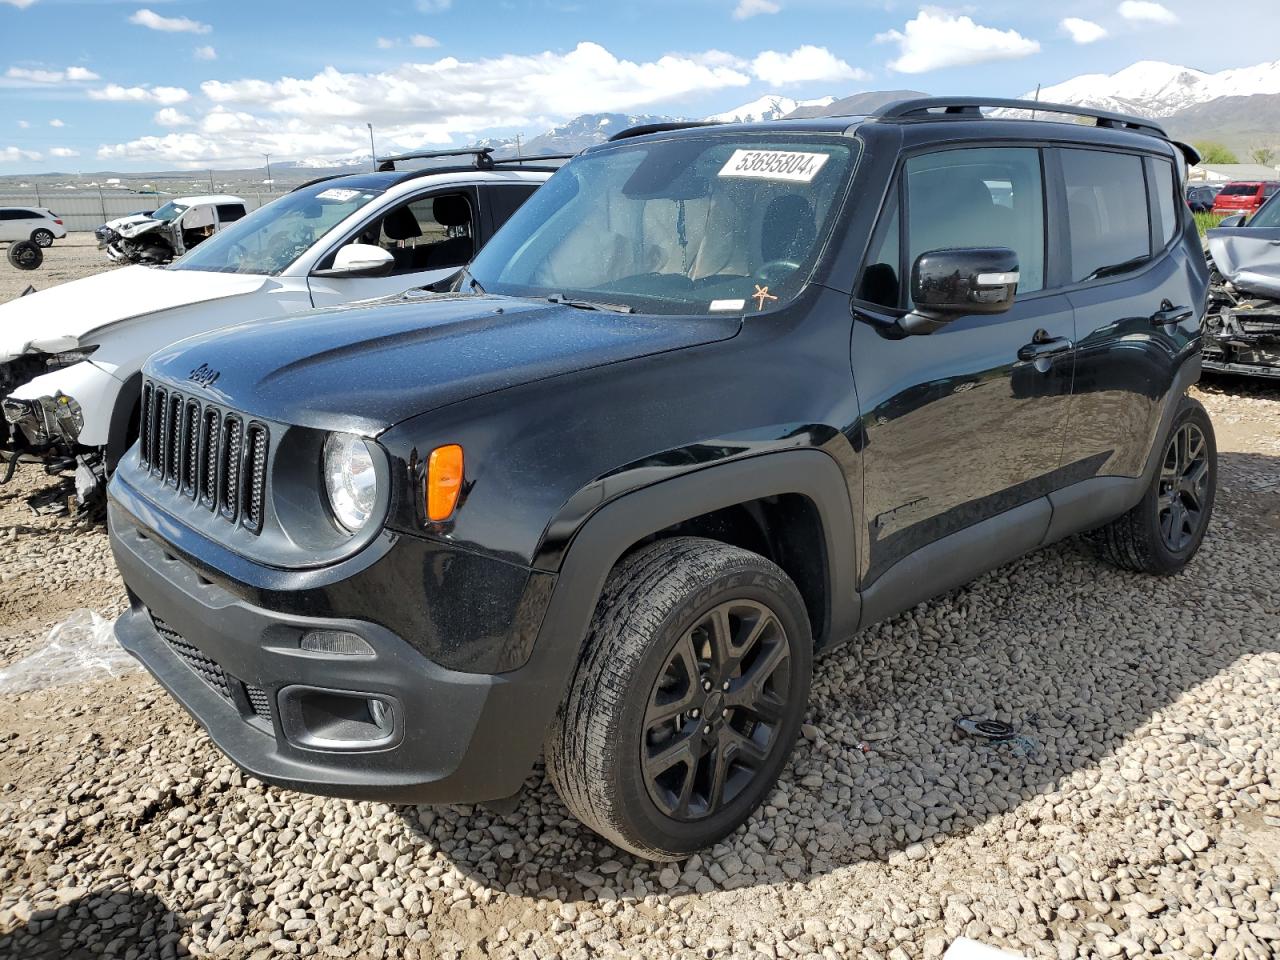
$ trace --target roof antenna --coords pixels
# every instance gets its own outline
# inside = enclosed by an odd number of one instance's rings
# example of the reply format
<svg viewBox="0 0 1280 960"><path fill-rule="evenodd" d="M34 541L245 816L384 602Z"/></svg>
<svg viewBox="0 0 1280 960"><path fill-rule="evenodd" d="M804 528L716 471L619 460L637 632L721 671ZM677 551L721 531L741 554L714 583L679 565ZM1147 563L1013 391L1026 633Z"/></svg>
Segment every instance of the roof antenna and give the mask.
<svg viewBox="0 0 1280 960"><path fill-rule="evenodd" d="M1034 102L1038 103L1040 95L1041 89L1041 85L1042 84L1038 83L1036 89L1034 98ZM1031 118L1032 120L1036 119L1036 110L1033 109L1031 112Z"/></svg>

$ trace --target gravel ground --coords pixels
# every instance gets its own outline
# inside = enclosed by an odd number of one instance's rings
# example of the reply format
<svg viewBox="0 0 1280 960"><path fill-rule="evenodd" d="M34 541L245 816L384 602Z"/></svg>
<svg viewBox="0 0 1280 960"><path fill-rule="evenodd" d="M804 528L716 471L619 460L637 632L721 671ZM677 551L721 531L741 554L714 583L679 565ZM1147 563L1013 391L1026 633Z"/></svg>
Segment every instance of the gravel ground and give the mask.
<svg viewBox="0 0 1280 960"><path fill-rule="evenodd" d="M0 253L0 303L20 295L29 286L33 286L38 290L105 270L115 266L97 246L97 242L91 233L78 232L56 241L52 247L44 250L45 258L41 267L34 271L25 271L14 268L3 255L8 245Z"/></svg>
<svg viewBox="0 0 1280 960"><path fill-rule="evenodd" d="M1035 554L868 632L817 664L813 705L793 760L767 804L731 840L676 865L652 865L612 849L571 819L537 769L516 809L399 807L307 797L270 788L235 771L187 716L143 673L0 699L0 957L287 957L460 958L718 957L922 960L963 934L1028 956L1265 958L1280 955L1280 477L1280 388L1223 380L1199 390L1218 430L1221 470L1217 516L1196 562L1177 578L1153 579L1108 569L1075 539ZM28 467L0 496L0 667L26 654L75 607L113 613L125 602L100 527L76 531L66 517L31 516L24 499L52 482ZM1017 724L1021 738L995 747L954 732L953 718L976 712Z"/></svg>

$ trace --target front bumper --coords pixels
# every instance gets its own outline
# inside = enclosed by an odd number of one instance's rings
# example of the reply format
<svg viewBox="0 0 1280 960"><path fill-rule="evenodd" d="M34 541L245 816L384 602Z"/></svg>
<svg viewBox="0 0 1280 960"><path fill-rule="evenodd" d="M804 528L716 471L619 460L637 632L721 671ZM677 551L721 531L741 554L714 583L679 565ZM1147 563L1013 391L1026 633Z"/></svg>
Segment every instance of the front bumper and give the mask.
<svg viewBox="0 0 1280 960"><path fill-rule="evenodd" d="M131 606L115 625L117 638L208 732L213 741L240 767L264 781L305 792L397 803L476 802L509 796L520 789L540 749L545 723L530 722L530 716L546 716L563 689L563 678L535 658L523 668L499 674L460 672L440 666L393 632L369 620L287 614L247 600L213 581L197 563L136 519L113 497L109 502L110 539L115 558L129 591ZM302 634L316 630L345 631L361 636L373 653L363 656L317 653L300 648ZM382 705L382 725L364 705L376 700Z"/></svg>
<svg viewBox="0 0 1280 960"><path fill-rule="evenodd" d="M1260 308L1256 303L1246 308L1224 306L1208 319L1203 348L1203 369L1214 372L1273 378L1280 378L1280 305L1262 304Z"/></svg>

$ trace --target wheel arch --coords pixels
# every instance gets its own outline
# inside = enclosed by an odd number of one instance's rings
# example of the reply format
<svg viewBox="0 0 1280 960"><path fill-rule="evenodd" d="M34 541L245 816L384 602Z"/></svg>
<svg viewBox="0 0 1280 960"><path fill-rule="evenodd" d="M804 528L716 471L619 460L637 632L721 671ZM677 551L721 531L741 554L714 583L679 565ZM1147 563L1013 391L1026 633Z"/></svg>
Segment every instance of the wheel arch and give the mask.
<svg viewBox="0 0 1280 960"><path fill-rule="evenodd" d="M108 425L108 438L106 448L105 465L108 472L112 472L132 444L135 437L135 432L140 422L140 409L142 373L139 369L125 380L117 394L111 413Z"/></svg>
<svg viewBox="0 0 1280 960"><path fill-rule="evenodd" d="M579 646L608 573L625 555L662 536L698 535L762 552L792 576L806 601L815 635L824 643L851 635L860 613L856 581L854 518L844 474L835 460L823 451L812 449L768 453L699 469L640 488L606 503L589 516L572 537L563 558L541 633L573 637ZM816 546L822 554L818 559L805 554L805 546Z"/></svg>

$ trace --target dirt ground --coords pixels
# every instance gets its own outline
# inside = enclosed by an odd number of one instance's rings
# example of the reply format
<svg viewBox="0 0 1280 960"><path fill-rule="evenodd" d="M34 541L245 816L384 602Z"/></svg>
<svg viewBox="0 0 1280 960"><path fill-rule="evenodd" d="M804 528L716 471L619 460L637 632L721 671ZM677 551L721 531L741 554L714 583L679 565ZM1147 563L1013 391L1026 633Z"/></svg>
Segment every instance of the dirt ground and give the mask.
<svg viewBox="0 0 1280 960"><path fill-rule="evenodd" d="M1221 378L1196 389L1215 423L1220 454L1219 499L1201 555L1177 578L1151 579L1109 569L1078 539L1042 551L870 630L817 664L811 710L795 756L768 802L738 833L707 853L673 865L652 865L614 850L575 823L536 769L515 811L391 806L307 797L264 786L227 763L199 728L143 673L0 697L0 957L338 957L565 960L605 956L926 960L963 934L1030 957L1280 957L1280 386ZM0 672L42 646L50 628L83 607L111 617L126 603L101 527L49 512L59 499L55 481L26 466L0 494ZM55 245L42 272L17 277L0 265L0 300L102 265L92 245ZM1019 740L994 747L954 733L953 718L974 712L1016 724Z"/></svg>

